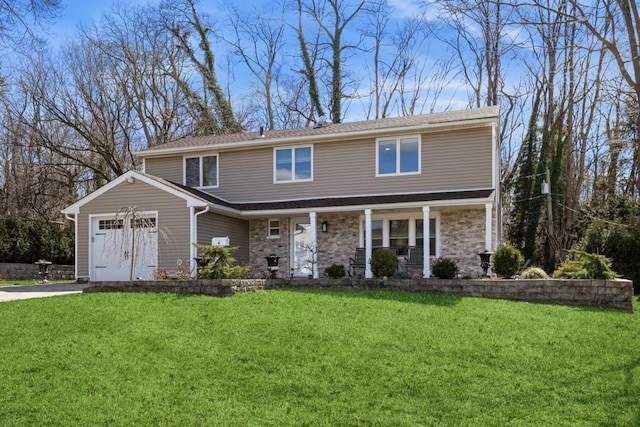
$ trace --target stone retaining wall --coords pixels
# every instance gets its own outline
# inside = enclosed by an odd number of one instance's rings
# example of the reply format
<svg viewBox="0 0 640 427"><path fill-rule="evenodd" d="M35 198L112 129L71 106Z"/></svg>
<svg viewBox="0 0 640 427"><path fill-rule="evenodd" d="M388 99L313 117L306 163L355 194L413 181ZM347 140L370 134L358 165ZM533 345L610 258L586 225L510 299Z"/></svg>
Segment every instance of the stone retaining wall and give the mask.
<svg viewBox="0 0 640 427"><path fill-rule="evenodd" d="M39 279L39 268L36 264L18 263L0 263L0 279L22 280ZM75 267L72 265L58 265L54 264L49 266L49 279L58 280L69 280L73 281L75 277Z"/></svg>
<svg viewBox="0 0 640 427"><path fill-rule="evenodd" d="M237 292L245 292L272 288L289 287L338 288L349 289L386 289L415 292L440 293L463 296L503 299L536 303L549 303L625 310L632 312L633 285L629 280L568 280L560 279L538 280L461 280L422 279L400 280L357 279L345 279L336 280L326 279L317 280L309 279L245 279L178 281L94 282L84 292L106 292L110 291L131 292L162 292L199 294L221 296L233 295Z"/></svg>

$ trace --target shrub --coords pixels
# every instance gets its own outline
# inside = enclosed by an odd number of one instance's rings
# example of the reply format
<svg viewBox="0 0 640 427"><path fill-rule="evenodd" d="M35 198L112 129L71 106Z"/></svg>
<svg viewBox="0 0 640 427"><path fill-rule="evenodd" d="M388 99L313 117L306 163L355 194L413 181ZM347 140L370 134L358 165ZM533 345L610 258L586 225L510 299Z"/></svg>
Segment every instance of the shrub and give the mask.
<svg viewBox="0 0 640 427"><path fill-rule="evenodd" d="M397 268L397 259L395 255L389 251L382 249L374 251L372 256L371 263L371 268L373 273L376 278L389 277L393 277L394 274Z"/></svg>
<svg viewBox="0 0 640 427"><path fill-rule="evenodd" d="M432 265L432 272L435 277L442 279L453 279L456 275L458 270L457 263L453 260L448 258L440 257L435 259Z"/></svg>
<svg viewBox="0 0 640 427"><path fill-rule="evenodd" d="M62 227L58 224L43 222L34 222L15 217L0 218L0 259L4 262L31 263L43 259L58 264L73 264L74 254L74 227L67 225Z"/></svg>
<svg viewBox="0 0 640 427"><path fill-rule="evenodd" d="M344 266L339 264L332 264L332 265L326 268L325 268L324 272L327 277L334 279L339 279L345 276L346 275L346 271Z"/></svg>
<svg viewBox="0 0 640 427"><path fill-rule="evenodd" d="M214 279L237 278L243 277L249 271L249 267L233 265L236 262L232 255L237 249L237 247L227 247L207 245L196 245L198 249L201 259L198 268L198 277L205 279Z"/></svg>
<svg viewBox="0 0 640 427"><path fill-rule="evenodd" d="M548 279L550 278L548 274L541 268L537 267L529 267L520 274L520 278L523 279Z"/></svg>
<svg viewBox="0 0 640 427"><path fill-rule="evenodd" d="M493 272L505 278L510 278L514 276L524 262L524 259L520 251L516 248L510 245L502 245L497 249L493 255Z"/></svg>
<svg viewBox="0 0 640 427"><path fill-rule="evenodd" d="M611 279L616 277L616 273L611 270L611 260L602 255L589 253L579 250L571 249L570 254L574 259L568 259L560 265L560 266L554 273L554 277L558 278L577 279Z"/></svg>

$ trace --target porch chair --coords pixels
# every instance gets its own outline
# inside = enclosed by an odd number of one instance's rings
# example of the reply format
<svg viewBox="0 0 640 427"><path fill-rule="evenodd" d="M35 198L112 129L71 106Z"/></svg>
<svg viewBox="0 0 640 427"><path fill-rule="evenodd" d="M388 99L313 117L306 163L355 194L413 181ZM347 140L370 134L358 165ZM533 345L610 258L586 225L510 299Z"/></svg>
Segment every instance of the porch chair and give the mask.
<svg viewBox="0 0 640 427"><path fill-rule="evenodd" d="M349 259L350 261L348 273L349 277L355 276L356 269L360 268L365 269L367 260L366 259L366 255L365 248L356 248L354 258L350 257ZM353 269L353 274L351 273Z"/></svg>
<svg viewBox="0 0 640 427"><path fill-rule="evenodd" d="M408 257L404 257L405 261L405 270L408 271L411 267L418 268L423 268L423 260L424 252L422 247L410 247L408 250Z"/></svg>

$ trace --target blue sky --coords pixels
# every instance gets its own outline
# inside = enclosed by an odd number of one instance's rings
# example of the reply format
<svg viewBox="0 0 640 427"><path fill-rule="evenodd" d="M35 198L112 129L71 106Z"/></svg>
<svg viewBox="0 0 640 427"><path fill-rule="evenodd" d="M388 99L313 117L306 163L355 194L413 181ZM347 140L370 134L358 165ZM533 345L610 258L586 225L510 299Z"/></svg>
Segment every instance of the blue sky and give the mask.
<svg viewBox="0 0 640 427"><path fill-rule="evenodd" d="M118 4L135 5L154 4L161 0L62 0L62 9L56 22L51 25L48 37L49 47L55 48L70 40L76 39L79 25L90 25L93 20L97 21L114 9ZM353 100L344 103L345 120L360 120L365 118L365 111L369 106L370 81L363 77ZM450 81L435 106L435 110L454 108L465 108L468 102L465 89L457 81ZM230 74L221 70L219 76L221 80L230 79L233 93L238 100L252 96L255 92L252 79L246 85L240 82L247 82L241 76L249 73L240 65L233 68ZM401 20L418 14L416 8L421 0L387 0L394 11L395 18ZM437 58L443 54L442 45L433 40L423 46L422 56L435 67L435 63L427 58ZM200 0L199 5L199 10L215 18L218 14L217 7L225 0ZM236 0L238 6L242 8L261 7L268 7L269 0ZM422 107L418 106L416 113L428 112L430 108L430 95L425 96L423 92L425 103ZM225 57L223 51L218 51L218 67L225 65ZM428 90L430 82L426 81L420 84ZM357 30L360 24L352 26ZM431 16L439 16L434 11ZM351 59L351 69L355 60ZM363 76L361 71L358 76Z"/></svg>
<svg viewBox="0 0 640 427"><path fill-rule="evenodd" d="M52 36L53 38L62 40L73 37L79 24L83 23L88 24L94 19L99 19L103 13L105 13L112 9L115 4L120 3L124 1L128 4L146 4L150 0L62 0L62 9L60 12L60 16L52 26Z"/></svg>

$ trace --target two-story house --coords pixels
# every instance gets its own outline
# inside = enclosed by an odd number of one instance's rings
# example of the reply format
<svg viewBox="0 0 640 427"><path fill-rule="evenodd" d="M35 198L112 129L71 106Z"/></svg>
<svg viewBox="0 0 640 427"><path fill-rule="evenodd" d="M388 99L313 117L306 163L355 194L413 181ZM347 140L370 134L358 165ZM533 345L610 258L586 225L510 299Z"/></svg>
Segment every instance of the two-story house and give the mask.
<svg viewBox="0 0 640 427"><path fill-rule="evenodd" d="M318 126L310 128L189 137L136 153L143 161L143 172L130 171L62 211L76 224L76 275L94 280L128 280L133 266L134 276L150 280L159 269L170 273L180 269L196 273L197 243L209 244L213 242L239 247L235 255L240 264L250 264L255 278L268 275L265 256L279 255L280 276L322 276L324 268L335 263L348 267L357 247L370 259L376 247L392 248L401 260L413 247L422 248L421 276L430 277L433 257L442 256L455 259L462 274L480 274L479 252L495 249L500 238L500 149L498 135L498 107ZM368 278L373 274L368 263L362 272Z"/></svg>

